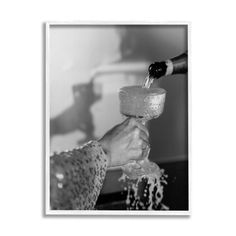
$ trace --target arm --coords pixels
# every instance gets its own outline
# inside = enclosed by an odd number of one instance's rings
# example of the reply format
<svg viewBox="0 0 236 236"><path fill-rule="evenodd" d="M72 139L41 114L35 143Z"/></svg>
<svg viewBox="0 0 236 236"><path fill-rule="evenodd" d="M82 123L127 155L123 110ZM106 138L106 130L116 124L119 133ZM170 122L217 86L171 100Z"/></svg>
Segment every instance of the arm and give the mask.
<svg viewBox="0 0 236 236"><path fill-rule="evenodd" d="M56 209L65 210L74 210L78 209L82 210L93 209L95 205L103 183L108 165L108 156L104 152L100 144L95 141L93 141L80 148L68 152L64 152L51 156L50 161L50 199L51 209L56 210Z"/></svg>

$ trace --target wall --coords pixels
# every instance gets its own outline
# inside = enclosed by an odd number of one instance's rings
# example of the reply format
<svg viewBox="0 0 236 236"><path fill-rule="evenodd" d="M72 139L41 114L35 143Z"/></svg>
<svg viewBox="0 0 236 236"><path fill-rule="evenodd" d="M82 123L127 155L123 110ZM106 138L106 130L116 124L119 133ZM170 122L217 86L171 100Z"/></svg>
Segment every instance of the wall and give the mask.
<svg viewBox="0 0 236 236"><path fill-rule="evenodd" d="M93 93L88 88L88 84L92 81L91 74L93 70L100 66L119 61L135 62L142 61L149 63L158 60L164 60L172 57L184 52L187 48L187 28L183 26L122 26L118 27L110 26L101 26L97 27L87 26L74 26L72 27L64 26L51 27L50 36L50 113L52 124L56 123L54 132L51 139L51 151L59 151L72 148L92 138L96 138L100 136L114 125L122 120L119 112L118 89L127 84L134 84L141 83L146 73L126 75L122 73L113 75L102 75L94 79L92 89L97 91ZM178 75L160 80L160 86L167 90L167 95L164 113L158 119L151 121L150 128L151 150L150 159L160 162L183 160L187 158L187 75Z"/></svg>

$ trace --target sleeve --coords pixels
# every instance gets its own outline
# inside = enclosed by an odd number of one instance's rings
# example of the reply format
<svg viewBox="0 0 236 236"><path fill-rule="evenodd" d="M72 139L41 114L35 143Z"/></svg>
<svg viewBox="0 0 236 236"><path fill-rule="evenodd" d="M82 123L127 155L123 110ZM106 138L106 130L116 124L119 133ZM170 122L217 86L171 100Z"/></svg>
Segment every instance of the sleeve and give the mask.
<svg viewBox="0 0 236 236"><path fill-rule="evenodd" d="M108 163L108 158L101 146L97 141L91 141L80 148L54 155L50 157L50 205L52 210L89 210L94 209L96 202L104 181Z"/></svg>

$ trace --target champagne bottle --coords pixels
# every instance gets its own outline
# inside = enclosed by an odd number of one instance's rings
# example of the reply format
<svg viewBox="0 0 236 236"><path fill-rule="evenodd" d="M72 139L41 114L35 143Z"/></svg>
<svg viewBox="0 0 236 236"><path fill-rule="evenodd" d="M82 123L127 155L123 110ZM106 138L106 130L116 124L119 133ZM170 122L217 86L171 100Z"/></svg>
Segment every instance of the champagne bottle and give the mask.
<svg viewBox="0 0 236 236"><path fill-rule="evenodd" d="M188 59L187 50L186 52L178 56L171 59L169 59L165 61L155 62L149 66L148 73L149 71L149 77L151 78L158 79L163 76L171 75L176 74L182 74L187 73L188 68L188 64L187 59Z"/></svg>

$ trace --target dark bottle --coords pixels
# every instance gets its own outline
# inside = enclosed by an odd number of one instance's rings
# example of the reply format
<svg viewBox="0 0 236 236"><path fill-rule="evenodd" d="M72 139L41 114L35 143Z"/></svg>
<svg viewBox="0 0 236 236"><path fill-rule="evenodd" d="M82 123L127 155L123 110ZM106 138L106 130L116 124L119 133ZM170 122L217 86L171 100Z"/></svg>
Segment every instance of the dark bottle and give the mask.
<svg viewBox="0 0 236 236"><path fill-rule="evenodd" d="M163 76L171 75L176 74L182 74L187 73L188 67L188 56L187 52L184 53L178 56L168 60L159 62L155 62L149 66L149 70L148 68L149 73L149 77L151 77L157 79Z"/></svg>

